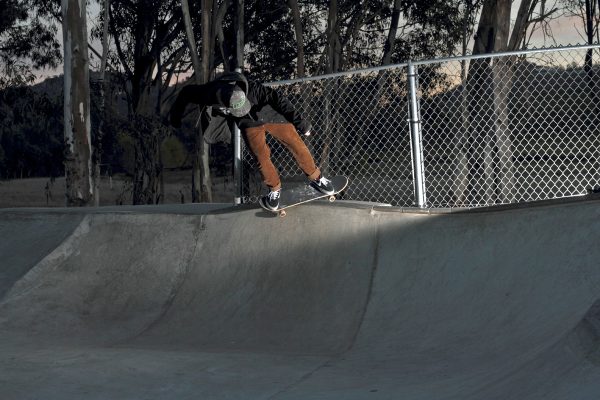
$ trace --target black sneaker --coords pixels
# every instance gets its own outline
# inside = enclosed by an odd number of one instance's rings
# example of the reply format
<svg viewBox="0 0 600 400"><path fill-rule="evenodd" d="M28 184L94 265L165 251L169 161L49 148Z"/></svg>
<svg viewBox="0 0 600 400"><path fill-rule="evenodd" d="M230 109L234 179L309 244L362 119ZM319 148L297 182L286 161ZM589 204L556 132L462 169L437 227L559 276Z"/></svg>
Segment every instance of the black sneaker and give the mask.
<svg viewBox="0 0 600 400"><path fill-rule="evenodd" d="M273 211L278 209L279 205L280 190L276 190L278 191L271 191L266 195L260 198L259 202L262 207Z"/></svg>
<svg viewBox="0 0 600 400"><path fill-rule="evenodd" d="M310 186L314 188L316 190L324 194L328 195L332 195L335 191L333 186L330 180L326 178L321 175L319 178L310 182Z"/></svg>

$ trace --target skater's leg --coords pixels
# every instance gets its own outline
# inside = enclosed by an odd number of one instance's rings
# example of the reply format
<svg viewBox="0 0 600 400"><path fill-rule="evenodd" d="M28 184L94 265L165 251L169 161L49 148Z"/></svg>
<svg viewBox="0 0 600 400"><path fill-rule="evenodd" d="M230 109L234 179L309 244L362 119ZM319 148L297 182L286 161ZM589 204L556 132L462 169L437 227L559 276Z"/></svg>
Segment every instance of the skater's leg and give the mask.
<svg viewBox="0 0 600 400"><path fill-rule="evenodd" d="M266 143L266 129L264 124L262 126L246 128L243 133L247 144L258 161L260 173L265 184L273 191L278 191L281 187L281 183L278 171L273 164L270 157L271 153L269 146Z"/></svg>
<svg viewBox="0 0 600 400"><path fill-rule="evenodd" d="M280 142L286 146L295 159L302 171L307 175L309 179L314 180L320 177L320 171L316 166L313 158L309 150L294 127L292 123L268 123L264 125L264 129L267 131Z"/></svg>

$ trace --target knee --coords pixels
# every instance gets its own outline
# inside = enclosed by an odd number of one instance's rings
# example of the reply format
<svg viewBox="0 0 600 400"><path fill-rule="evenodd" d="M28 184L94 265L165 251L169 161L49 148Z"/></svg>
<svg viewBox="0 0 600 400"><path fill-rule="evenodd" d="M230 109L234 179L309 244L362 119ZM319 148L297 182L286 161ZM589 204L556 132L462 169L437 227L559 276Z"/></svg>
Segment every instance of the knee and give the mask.
<svg viewBox="0 0 600 400"><path fill-rule="evenodd" d="M254 154L257 158L259 160L267 158L270 158L271 154L271 152L269 146L267 145L265 140L263 139L264 140L255 141L254 143L250 142L250 148Z"/></svg>

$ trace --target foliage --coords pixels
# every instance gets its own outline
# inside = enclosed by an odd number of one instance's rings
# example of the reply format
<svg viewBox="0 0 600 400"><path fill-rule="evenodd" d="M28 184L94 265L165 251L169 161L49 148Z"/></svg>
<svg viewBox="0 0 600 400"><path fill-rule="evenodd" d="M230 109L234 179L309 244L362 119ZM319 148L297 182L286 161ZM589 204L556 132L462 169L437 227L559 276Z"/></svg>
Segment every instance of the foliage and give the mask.
<svg viewBox="0 0 600 400"><path fill-rule="evenodd" d="M245 54L245 62L252 67L249 70L249 75L263 81L270 81L287 79L294 74L296 49L291 17L286 3L279 0L260 0L248 2L246 13L247 17L245 31L250 32L248 50Z"/></svg>
<svg viewBox="0 0 600 400"><path fill-rule="evenodd" d="M62 77L48 79L39 85L13 87L0 91L0 152L0 179L39 176L64 176L63 155L63 112ZM126 106L119 101L120 92L114 87L111 88L109 106L103 116L99 113L98 101L99 91L98 85L92 85L91 95L92 105L91 113L92 139L95 144L100 117L104 119L104 134L102 139L103 157L102 163L110 165L113 172L124 172L127 148L117 139L126 118Z"/></svg>
<svg viewBox="0 0 600 400"><path fill-rule="evenodd" d="M60 46L56 36L57 32L56 24L49 21L45 10L24 0L0 0L0 44L0 90L11 86L32 83L35 78L32 70L47 67L56 68L61 58Z"/></svg>
<svg viewBox="0 0 600 400"><path fill-rule="evenodd" d="M163 141L161 145L161 155L164 168L181 168L186 161L188 157L188 153L181 141L175 136L170 136Z"/></svg>
<svg viewBox="0 0 600 400"><path fill-rule="evenodd" d="M62 104L58 105L56 100L44 94L38 94L28 87L8 88L0 94L0 110L3 122L0 126L0 178L10 178L36 176L57 176L61 174L63 154L62 137Z"/></svg>

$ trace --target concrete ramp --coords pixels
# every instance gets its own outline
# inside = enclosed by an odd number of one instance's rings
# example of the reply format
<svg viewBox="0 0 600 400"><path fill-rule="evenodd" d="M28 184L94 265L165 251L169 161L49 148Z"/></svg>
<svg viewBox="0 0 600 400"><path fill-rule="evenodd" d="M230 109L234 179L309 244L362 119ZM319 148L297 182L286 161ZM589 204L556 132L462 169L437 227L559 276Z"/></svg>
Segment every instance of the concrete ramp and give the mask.
<svg viewBox="0 0 600 400"><path fill-rule="evenodd" d="M424 213L408 210L322 203L300 207L283 219L247 206L217 210L140 209L126 212L111 210L0 210L0 233L6 238L0 246L0 398L5 399L400 399L588 399L600 397L600 201L588 200L547 202L527 207L489 209L485 211Z"/></svg>
<svg viewBox="0 0 600 400"><path fill-rule="evenodd" d="M52 214L41 217L37 214L2 212L0 218L0 300L9 289L26 273L70 235L82 220L83 215L67 214Z"/></svg>

